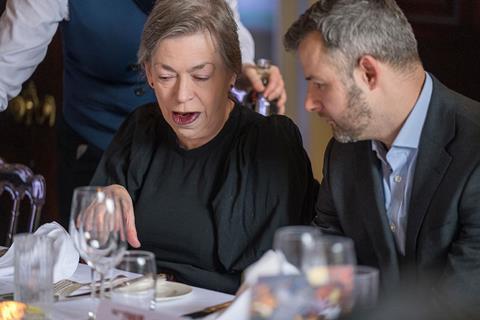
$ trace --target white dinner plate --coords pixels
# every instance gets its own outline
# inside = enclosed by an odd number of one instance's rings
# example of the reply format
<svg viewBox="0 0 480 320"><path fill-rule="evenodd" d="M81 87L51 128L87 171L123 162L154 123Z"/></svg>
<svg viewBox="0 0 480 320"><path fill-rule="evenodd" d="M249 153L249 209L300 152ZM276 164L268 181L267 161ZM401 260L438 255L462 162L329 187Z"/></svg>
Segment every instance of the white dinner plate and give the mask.
<svg viewBox="0 0 480 320"><path fill-rule="evenodd" d="M178 299L186 296L192 292L192 287L181 283L166 281L157 281L156 290L156 302Z"/></svg>

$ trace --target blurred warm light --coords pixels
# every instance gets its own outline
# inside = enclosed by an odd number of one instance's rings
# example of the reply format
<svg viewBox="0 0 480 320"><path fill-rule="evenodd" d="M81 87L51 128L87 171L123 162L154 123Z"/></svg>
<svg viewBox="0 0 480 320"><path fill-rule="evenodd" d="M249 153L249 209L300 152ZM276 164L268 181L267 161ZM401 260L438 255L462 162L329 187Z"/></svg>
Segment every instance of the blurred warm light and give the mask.
<svg viewBox="0 0 480 320"><path fill-rule="evenodd" d="M4 302L0 302L0 320L19 320L24 318L25 312L27 308L27 305L23 303L14 301L8 301Z"/></svg>

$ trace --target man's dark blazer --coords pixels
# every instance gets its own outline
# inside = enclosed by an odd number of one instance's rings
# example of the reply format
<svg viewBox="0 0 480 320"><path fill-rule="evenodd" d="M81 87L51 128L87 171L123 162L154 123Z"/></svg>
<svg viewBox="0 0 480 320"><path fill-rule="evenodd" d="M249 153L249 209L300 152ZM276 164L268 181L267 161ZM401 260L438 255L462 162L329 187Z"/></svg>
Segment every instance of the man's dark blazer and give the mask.
<svg viewBox="0 0 480 320"><path fill-rule="evenodd" d="M317 215L314 222L325 232L344 235L354 240L358 264L375 266L380 269L382 285L386 292L396 290L400 280L406 276L405 270L409 270L409 279L433 281L435 289L448 287L448 291L473 296L480 302L480 104L448 89L433 77L433 91L426 119L420 139L409 207L406 235L405 256L398 256L393 236L388 226L383 194L381 165L369 141L343 144L332 139L326 149L323 175L316 210Z"/></svg>

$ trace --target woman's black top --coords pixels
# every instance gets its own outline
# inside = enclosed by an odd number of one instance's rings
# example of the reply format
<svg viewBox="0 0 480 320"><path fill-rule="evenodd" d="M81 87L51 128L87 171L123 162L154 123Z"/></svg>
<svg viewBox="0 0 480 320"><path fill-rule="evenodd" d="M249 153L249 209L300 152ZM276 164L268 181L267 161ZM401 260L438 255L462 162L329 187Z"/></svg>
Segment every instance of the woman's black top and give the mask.
<svg viewBox="0 0 480 320"><path fill-rule="evenodd" d="M124 123L104 155L91 182L92 185L121 184L127 189L133 201L135 214L135 222L142 249L154 252L157 260L158 272L172 273L178 281L200 287L231 293L239 287L242 271L271 247L275 229L285 225L310 223L313 218L314 199L317 185L313 177L309 160L303 148L300 133L294 123L285 116L265 117L239 105L234 107L226 123L217 136L203 146L190 150L180 148L174 132L164 119L156 104L139 107Z"/></svg>

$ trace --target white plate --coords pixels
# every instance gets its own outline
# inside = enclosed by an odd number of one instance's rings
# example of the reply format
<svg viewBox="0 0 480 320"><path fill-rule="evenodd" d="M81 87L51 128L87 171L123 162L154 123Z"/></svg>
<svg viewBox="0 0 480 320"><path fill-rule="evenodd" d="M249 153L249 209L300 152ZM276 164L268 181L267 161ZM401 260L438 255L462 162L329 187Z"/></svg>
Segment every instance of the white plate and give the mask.
<svg viewBox="0 0 480 320"><path fill-rule="evenodd" d="M157 281L156 290L156 302L178 299L186 296L192 292L192 288L189 286L181 283L166 281Z"/></svg>

